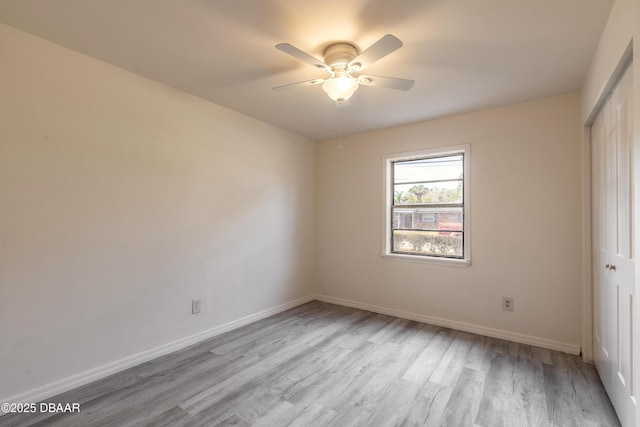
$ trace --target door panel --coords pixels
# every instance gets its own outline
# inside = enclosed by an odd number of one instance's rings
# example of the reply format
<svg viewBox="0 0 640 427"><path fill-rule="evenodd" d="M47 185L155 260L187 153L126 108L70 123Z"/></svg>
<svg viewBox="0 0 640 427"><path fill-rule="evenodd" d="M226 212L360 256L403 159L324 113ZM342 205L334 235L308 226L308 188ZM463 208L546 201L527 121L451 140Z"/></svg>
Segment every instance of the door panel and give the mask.
<svg viewBox="0 0 640 427"><path fill-rule="evenodd" d="M594 360L603 383L624 427L634 426L637 411L635 395L636 391L635 374L634 346L635 260L633 240L632 153L631 115L632 75L631 66L625 73L592 125L593 261Z"/></svg>
<svg viewBox="0 0 640 427"><path fill-rule="evenodd" d="M593 278L594 360L602 379L603 384L609 389L611 385L608 380L613 372L609 358L609 338L606 313L610 313L609 304L610 298L606 291L611 287L605 285L605 269L601 266L610 265L608 260L607 247L611 238L610 223L607 219L610 215L606 208L612 204L605 196L611 192L606 191L606 186L610 178L611 165L606 162L610 157L610 147L605 143L608 132L610 104L607 102L593 123L591 131L592 147L592 186L593 252L593 263L594 267ZM609 229L605 230L605 226L609 224Z"/></svg>

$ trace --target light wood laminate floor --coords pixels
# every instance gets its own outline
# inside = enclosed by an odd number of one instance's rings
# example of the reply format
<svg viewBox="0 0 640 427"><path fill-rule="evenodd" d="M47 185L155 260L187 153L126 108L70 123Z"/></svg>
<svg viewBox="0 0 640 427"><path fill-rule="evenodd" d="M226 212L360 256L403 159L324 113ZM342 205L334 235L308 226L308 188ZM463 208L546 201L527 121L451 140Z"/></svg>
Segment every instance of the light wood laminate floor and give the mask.
<svg viewBox="0 0 640 427"><path fill-rule="evenodd" d="M43 414L23 415L12 414L0 417L0 426L213 426L218 425L257 426L404 426L485 427L543 426L576 427L619 426L618 420L593 366L584 363L576 356L349 308L314 301L203 342L184 350L151 361L47 400L51 402L80 402L80 414L52 415Z"/></svg>

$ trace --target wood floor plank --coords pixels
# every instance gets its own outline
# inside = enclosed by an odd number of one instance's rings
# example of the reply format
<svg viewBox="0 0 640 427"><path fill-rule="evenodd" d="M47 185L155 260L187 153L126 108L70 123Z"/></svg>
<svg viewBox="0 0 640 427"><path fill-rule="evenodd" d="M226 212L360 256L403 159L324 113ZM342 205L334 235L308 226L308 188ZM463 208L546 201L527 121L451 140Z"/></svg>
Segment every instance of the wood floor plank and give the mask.
<svg viewBox="0 0 640 427"><path fill-rule="evenodd" d="M370 419L370 426L393 426L438 427L442 426L442 419L446 405L451 396L452 388L433 383L419 384L408 381L400 380L390 386L394 391L379 407Z"/></svg>
<svg viewBox="0 0 640 427"><path fill-rule="evenodd" d="M480 372L466 368L464 368L460 374L457 382L445 407L442 421L442 425L451 426L470 426L475 424L474 420L477 414L483 387L484 375ZM497 427L500 425L490 426Z"/></svg>
<svg viewBox="0 0 640 427"><path fill-rule="evenodd" d="M600 382L597 371L593 369L591 365L585 364L577 357L571 358L569 374L576 390L577 396L576 402L592 402L589 406L584 407L579 405L574 405L576 410L580 411L587 421L595 423L597 425L605 425L610 420L616 418L615 412L603 387L593 387L592 384Z"/></svg>
<svg viewBox="0 0 640 427"><path fill-rule="evenodd" d="M336 385L349 379L343 377L345 372L353 376L356 368L361 363L361 359L367 357L374 347L374 344L365 341L358 347L350 352L347 360L339 361L337 365L331 364L298 382L283 392L283 398L294 403L307 406L315 402L318 402L321 396L331 393L331 389Z"/></svg>
<svg viewBox="0 0 640 427"><path fill-rule="evenodd" d="M175 427L181 425L187 425L190 421L190 416L188 413L177 406L172 408L146 420L147 421L140 420L136 420L135 423L131 423L130 425L140 424L151 425L155 427ZM121 427L125 427L124 423Z"/></svg>
<svg viewBox="0 0 640 427"><path fill-rule="evenodd" d="M230 426L239 427L247 427L251 426L251 424L236 415L233 415L229 417L214 425L214 427L232 427ZM178 427L180 426L175 426Z"/></svg>
<svg viewBox="0 0 640 427"><path fill-rule="evenodd" d="M279 401L274 407L267 411L255 422L251 425L257 427L262 427L285 426L291 423L301 412L301 410L291 403L286 401Z"/></svg>
<svg viewBox="0 0 640 427"><path fill-rule="evenodd" d="M541 363L504 354L497 354L492 360L492 366L487 376L475 423L481 426L544 425L546 412L545 407L544 381Z"/></svg>
<svg viewBox="0 0 640 427"><path fill-rule="evenodd" d="M390 341L380 346L382 358L378 358L371 367L367 375L363 375L358 382L354 382L350 388L346 389L341 393L336 394L332 400L325 405L339 412L349 402L356 402L358 407L368 413L373 414L395 389L392 385L400 378L407 368L417 357L420 352L421 348L416 346L406 346L402 347L398 344Z"/></svg>
<svg viewBox="0 0 640 427"><path fill-rule="evenodd" d="M11 414L0 417L0 427L11 426L83 426L169 426L173 427L222 426L357 426L486 427L506 426L549 427L617 427L619 423L593 365L585 364L576 356L335 305L314 301L202 342L52 398L48 402L81 403L81 414Z"/></svg>
<svg viewBox="0 0 640 427"><path fill-rule="evenodd" d="M369 338L369 342L370 341L377 344L382 344L388 341L403 330L405 326L409 324L409 320L397 318Z"/></svg>
<svg viewBox="0 0 640 427"><path fill-rule="evenodd" d="M499 353L492 352L492 347L488 337L476 335L472 346L465 360L465 367L479 372L485 375L487 375L491 367L493 358Z"/></svg>
<svg viewBox="0 0 640 427"><path fill-rule="evenodd" d="M522 352L514 365L513 376L513 398L509 400L506 408L510 419L516 421L514 425L519 424L525 426L545 426L547 417L546 406L546 398L544 382L543 366L541 362L536 361L531 358L521 358Z"/></svg>
<svg viewBox="0 0 640 427"><path fill-rule="evenodd" d="M419 400L420 404L413 407L409 412L407 418L408 425L430 427L438 427L443 425L443 419L445 415L445 409L451 397L453 391L452 387L443 386L439 384L428 382L419 394Z"/></svg>
<svg viewBox="0 0 640 427"><path fill-rule="evenodd" d="M344 369L340 369L339 374L329 383L323 389L321 393L316 396L317 401L325 406L338 412L346 406L351 401L351 397L356 391L365 386L372 376L378 373L381 365L386 365L387 361L391 356L387 347L374 344L368 352Z"/></svg>
<svg viewBox="0 0 640 427"><path fill-rule="evenodd" d="M416 333L412 335L409 339L405 342L410 345L426 346L443 328L436 326L428 324L423 324L417 323L417 328Z"/></svg>
<svg viewBox="0 0 640 427"><path fill-rule="evenodd" d="M456 332L451 330L441 330L429 343L424 349L420 355L410 367L402 378L405 380L420 383L426 383L429 379L447 351L452 342Z"/></svg>
<svg viewBox="0 0 640 427"><path fill-rule="evenodd" d="M531 350L532 358L537 361L548 364L553 364L551 356L552 351L547 349L542 348L533 346L530 347Z"/></svg>
<svg viewBox="0 0 640 427"><path fill-rule="evenodd" d="M351 403L345 407L342 411L338 413L336 417L332 419L328 425L331 427L363 427L368 425L367 420L370 418L371 414L361 409L358 405Z"/></svg>
<svg viewBox="0 0 640 427"><path fill-rule="evenodd" d="M546 405L548 417L548 421L554 425L570 427L578 427L582 425L574 416L572 401L575 397L575 391L572 386L570 379L566 376L566 371L562 366L543 364L546 395Z"/></svg>
<svg viewBox="0 0 640 427"><path fill-rule="evenodd" d="M335 418L337 414L335 411L327 409L322 405L315 403L308 407L286 427L314 427L327 426Z"/></svg>
<svg viewBox="0 0 640 427"><path fill-rule="evenodd" d="M455 337L453 341L434 370L429 380L430 382L453 387L456 383L461 372L464 369L468 354L473 344L474 336L468 333L460 332L455 335Z"/></svg>

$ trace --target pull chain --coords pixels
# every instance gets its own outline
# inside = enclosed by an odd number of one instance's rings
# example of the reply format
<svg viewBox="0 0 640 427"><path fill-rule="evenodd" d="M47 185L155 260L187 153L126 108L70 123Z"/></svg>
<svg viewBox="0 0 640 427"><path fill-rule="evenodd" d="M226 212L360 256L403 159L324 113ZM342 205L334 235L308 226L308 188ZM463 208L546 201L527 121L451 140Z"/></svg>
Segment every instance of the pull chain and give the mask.
<svg viewBox="0 0 640 427"><path fill-rule="evenodd" d="M339 142L338 149L339 149L338 153L338 157L342 157L343 147L342 143L343 119L342 115L340 113L339 118Z"/></svg>

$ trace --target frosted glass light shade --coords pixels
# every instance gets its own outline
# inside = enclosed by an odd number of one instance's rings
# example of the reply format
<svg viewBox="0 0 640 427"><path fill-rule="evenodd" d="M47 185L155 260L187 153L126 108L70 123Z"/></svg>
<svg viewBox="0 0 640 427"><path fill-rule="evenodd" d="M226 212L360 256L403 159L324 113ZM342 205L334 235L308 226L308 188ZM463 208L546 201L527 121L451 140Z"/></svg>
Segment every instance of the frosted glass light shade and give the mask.
<svg viewBox="0 0 640 427"><path fill-rule="evenodd" d="M342 76L331 78L325 81L322 86L323 90L327 93L330 98L337 102L342 102L348 100L359 87L358 81L354 78L348 75Z"/></svg>

